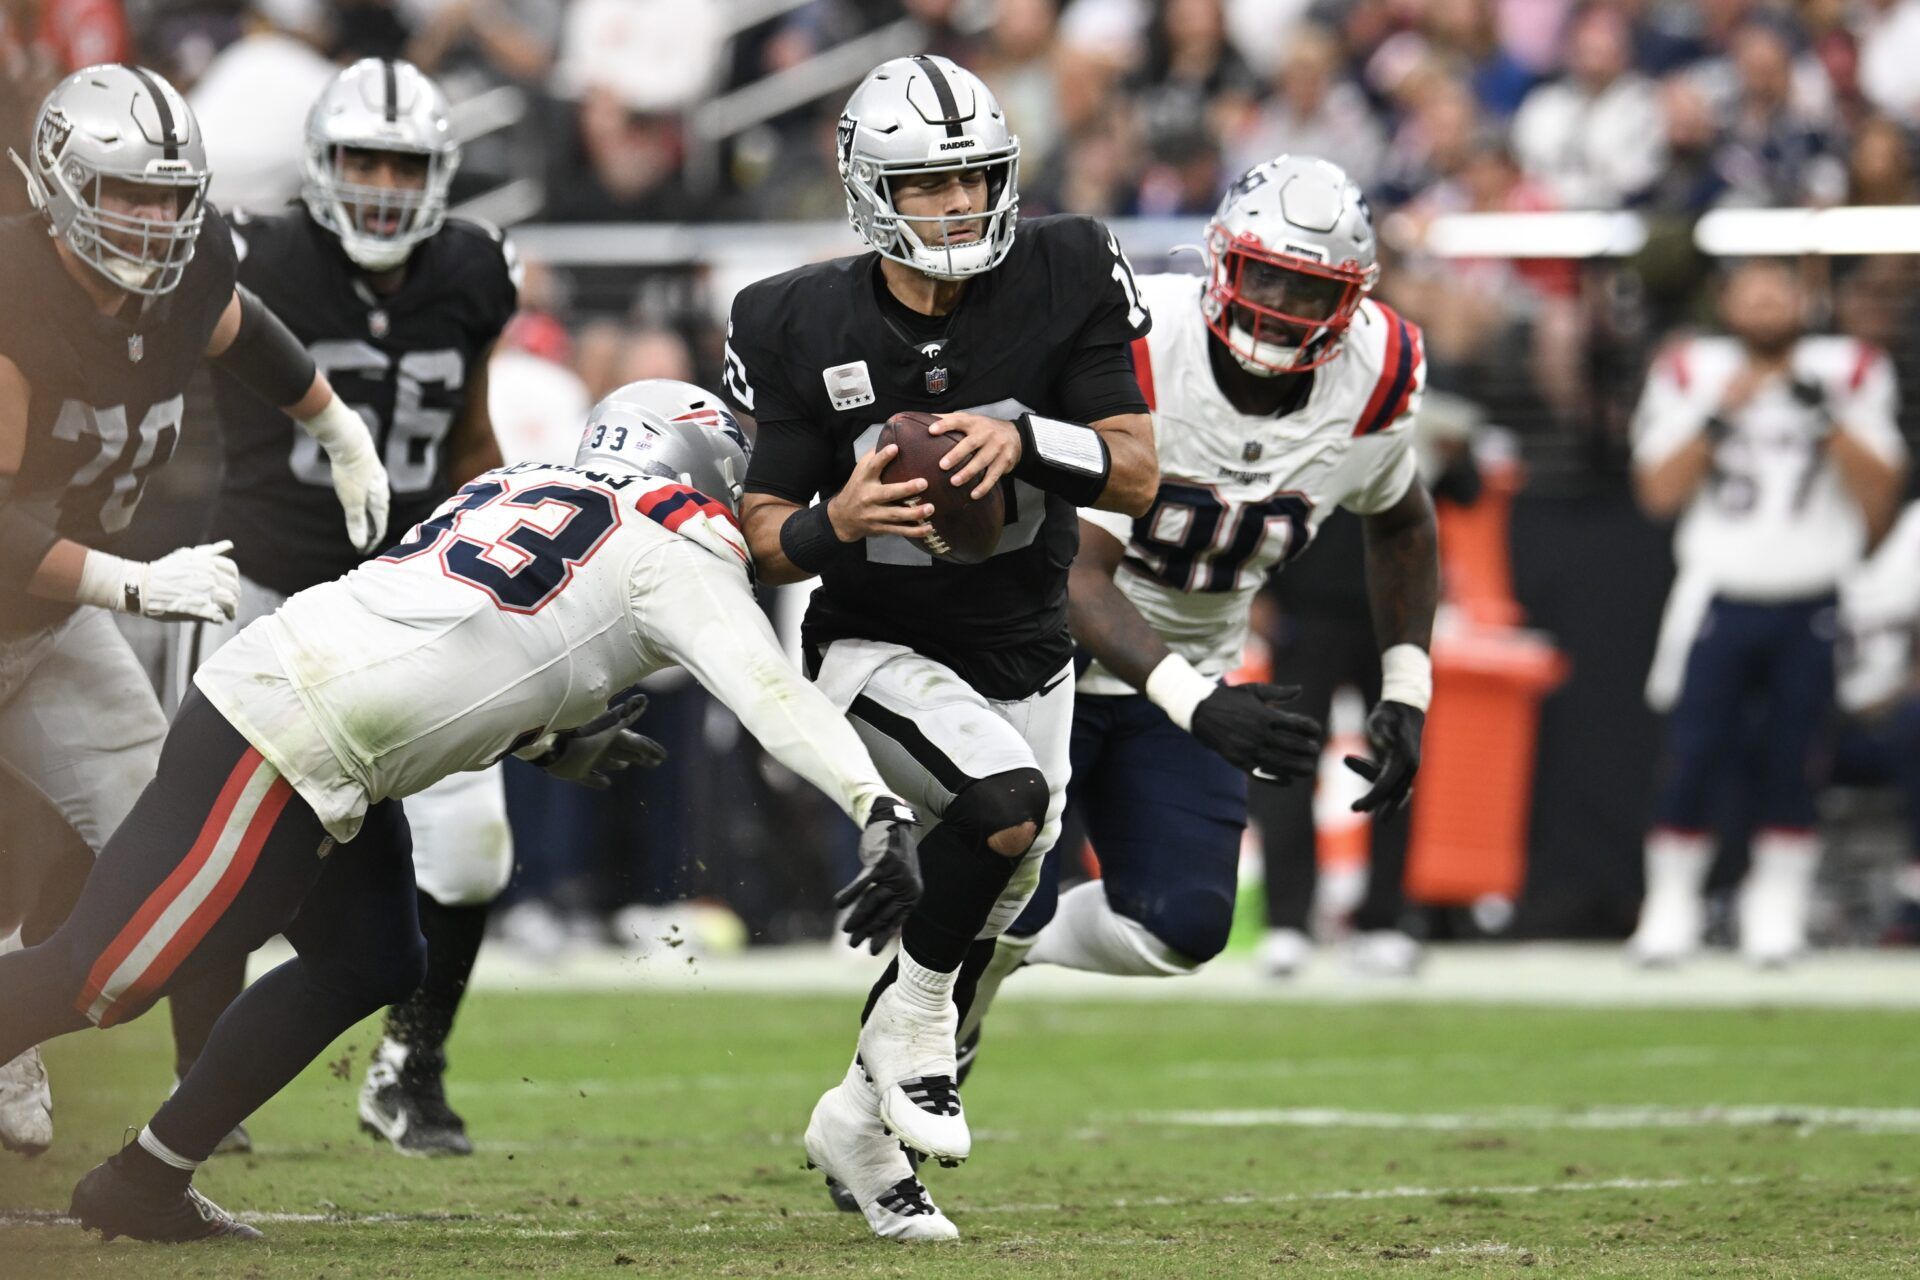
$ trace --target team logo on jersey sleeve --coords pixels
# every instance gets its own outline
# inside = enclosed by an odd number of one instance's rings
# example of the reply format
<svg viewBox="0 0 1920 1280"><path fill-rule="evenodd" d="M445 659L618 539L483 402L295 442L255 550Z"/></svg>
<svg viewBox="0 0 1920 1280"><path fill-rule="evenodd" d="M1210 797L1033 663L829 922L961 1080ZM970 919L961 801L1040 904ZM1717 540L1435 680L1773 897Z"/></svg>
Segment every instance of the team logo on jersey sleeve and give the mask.
<svg viewBox="0 0 1920 1280"><path fill-rule="evenodd" d="M867 363L862 360L823 369L823 378L833 408L839 412L875 403L877 398Z"/></svg>

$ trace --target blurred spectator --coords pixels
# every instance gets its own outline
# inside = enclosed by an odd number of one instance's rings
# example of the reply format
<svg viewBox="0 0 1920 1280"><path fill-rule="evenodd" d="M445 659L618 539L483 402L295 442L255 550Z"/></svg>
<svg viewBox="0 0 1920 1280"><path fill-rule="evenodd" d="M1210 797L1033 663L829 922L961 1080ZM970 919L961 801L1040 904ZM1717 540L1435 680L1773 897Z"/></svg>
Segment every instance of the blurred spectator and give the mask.
<svg viewBox="0 0 1920 1280"><path fill-rule="evenodd" d="M565 7L559 0L413 0L403 6L415 31L406 56L428 74L441 78L467 71L486 81L499 79L530 86L543 82L551 71Z"/></svg>
<svg viewBox="0 0 1920 1280"><path fill-rule="evenodd" d="M1833 707L1837 588L1892 523L1904 480L1906 451L1895 423L1896 387L1891 363L1879 351L1849 339L1801 334L1809 304L1791 264L1751 260L1732 273L1721 301L1728 336L1673 343L1651 372L1635 423L1635 487L1645 510L1656 519L1682 518L1675 538L1678 567L1648 684L1649 701L1670 712L1665 766L1645 847L1646 896L1631 950L1644 963L1672 963L1698 949L1704 926L1703 898L1714 853L1714 802L1730 782L1743 783L1753 821L1752 860L1739 900L1740 947L1752 962L1774 966L1795 960L1805 947L1808 908L1821 848L1815 829L1816 746Z"/></svg>
<svg viewBox="0 0 1920 1280"><path fill-rule="evenodd" d="M1227 40L1222 0L1166 0L1147 30L1146 58L1136 74L1136 101L1149 120L1204 119L1217 139L1232 136L1245 127L1260 87L1259 80Z"/></svg>
<svg viewBox="0 0 1920 1280"><path fill-rule="evenodd" d="M1233 46L1248 65L1255 68L1270 68L1278 64L1301 31L1313 0L1225 0L1225 25Z"/></svg>
<svg viewBox="0 0 1920 1280"><path fill-rule="evenodd" d="M9 149L26 156L33 122L41 102L59 80L74 70L97 63L124 60L131 55L125 16L118 0L0 0L0 154ZM0 214L22 212L28 207L24 189L10 171L0 183Z"/></svg>
<svg viewBox="0 0 1920 1280"><path fill-rule="evenodd" d="M1202 117L1177 100L1164 102L1161 112L1150 114L1145 122L1149 162L1141 174L1131 212L1147 217L1202 216L1211 212L1225 186L1218 148Z"/></svg>
<svg viewBox="0 0 1920 1280"><path fill-rule="evenodd" d="M1044 164L1057 141L1059 126L1056 80L1051 58L1056 26L1055 0L997 0L988 42L971 68L993 91L1020 139L1022 168L1035 169Z"/></svg>
<svg viewBox="0 0 1920 1280"><path fill-rule="evenodd" d="M624 383L647 378L668 378L691 381L694 376L694 362L688 342L675 331L657 328L636 328L603 322L586 327L579 337L575 369L587 389L589 400L594 403Z"/></svg>
<svg viewBox="0 0 1920 1280"><path fill-rule="evenodd" d="M1678 74L1661 83L1658 93L1667 153L1667 162L1651 186L1640 192L1635 202L1650 214L1693 219L1718 203L1728 184L1717 163L1720 146L1720 130L1705 95L1691 78Z"/></svg>
<svg viewBox="0 0 1920 1280"><path fill-rule="evenodd" d="M326 50L337 62L348 63L367 57L390 59L403 57L410 39L409 27L392 0L332 0L328 7L330 41Z"/></svg>
<svg viewBox="0 0 1920 1280"><path fill-rule="evenodd" d="M1275 68L1274 91L1248 129L1235 142L1229 167L1237 174L1284 152L1319 155L1342 167L1364 190L1372 187L1386 141L1361 91L1343 72L1340 42L1327 30L1310 24L1298 27Z"/></svg>
<svg viewBox="0 0 1920 1280"><path fill-rule="evenodd" d="M566 10L558 63L554 72L554 92L560 97L576 101L596 92L609 94L629 112L664 115L685 111L711 90L717 81L727 34L717 5L681 3L677 0L573 0Z"/></svg>
<svg viewBox="0 0 1920 1280"><path fill-rule="evenodd" d="M202 127L211 169L210 199L218 208L273 212L298 195L303 180L304 126L310 107L339 69L302 36L275 25L261 6L253 8L244 34L217 54L187 96Z"/></svg>
<svg viewBox="0 0 1920 1280"><path fill-rule="evenodd" d="M1793 52L1786 34L1776 23L1755 21L1744 25L1733 39L1732 60L1738 82L1729 125L1720 142L1714 165L1728 188L1722 202L1759 207L1801 204L1832 204L1844 195L1845 169L1832 147L1821 109L1795 101Z"/></svg>
<svg viewBox="0 0 1920 1280"><path fill-rule="evenodd" d="M520 293L521 309L506 328L489 362L487 387L489 412L505 461L568 460L572 457L585 416L594 401L572 366L574 355L572 338L555 313L563 309L553 274L538 263L527 263Z"/></svg>
<svg viewBox="0 0 1920 1280"><path fill-rule="evenodd" d="M1920 124L1920 0L1866 0L1859 38L1859 83L1864 96L1879 110L1909 126Z"/></svg>
<svg viewBox="0 0 1920 1280"><path fill-rule="evenodd" d="M682 122L675 116L645 113L631 109L615 89L599 86L587 89L574 109L568 147L557 149L557 163L550 175L545 217L557 222L680 221L696 219L700 210L680 179L683 151Z"/></svg>
<svg viewBox="0 0 1920 1280"><path fill-rule="evenodd" d="M1425 7L1424 29L1436 55L1447 61L1455 73L1467 76L1483 109L1503 119L1512 116L1536 81L1536 76L1499 43L1491 0L1433 0Z"/></svg>
<svg viewBox="0 0 1920 1280"><path fill-rule="evenodd" d="M1436 69L1430 68L1411 74L1402 93L1409 107L1385 154L1379 182L1380 198L1389 206L1407 203L1432 185L1456 174L1482 129L1476 100L1470 88L1462 81L1441 75Z"/></svg>
<svg viewBox="0 0 1920 1280"><path fill-rule="evenodd" d="M1530 92L1514 121L1514 148L1527 172L1546 181L1564 206L1571 208L1612 208L1649 186L1662 170L1665 149L1659 104L1652 83L1629 68L1630 34L1625 18L1615 10L1597 5L1581 10L1569 33L1567 75Z"/></svg>

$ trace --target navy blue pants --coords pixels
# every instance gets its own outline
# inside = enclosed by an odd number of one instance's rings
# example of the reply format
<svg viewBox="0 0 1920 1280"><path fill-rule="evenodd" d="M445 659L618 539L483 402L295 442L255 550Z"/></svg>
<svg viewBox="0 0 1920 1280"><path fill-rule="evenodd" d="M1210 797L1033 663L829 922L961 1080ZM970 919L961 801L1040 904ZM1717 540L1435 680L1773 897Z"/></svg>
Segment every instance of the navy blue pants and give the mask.
<svg viewBox="0 0 1920 1280"><path fill-rule="evenodd" d="M284 933L297 955L253 984L221 1015L201 1056L151 1124L157 1136L181 1156L203 1160L221 1139L361 1018L410 996L425 973L425 945L418 923L409 831L397 801L373 805L356 840L335 847L311 809L197 690L184 703L163 746L158 773L101 853L69 918L45 942L0 958L0 1062L55 1035L94 1025L105 1027L139 1016L173 988L220 964L241 960L277 933Z"/></svg>
<svg viewBox="0 0 1920 1280"><path fill-rule="evenodd" d="M1068 810L1086 832L1099 859L1103 885L1113 911L1143 925L1160 941L1195 964L1210 960L1224 948L1232 925L1241 837L1247 821L1247 776L1173 723L1144 696L1082 695L1077 698L1071 744L1072 775L1068 790ZM1079 856L1064 840L1048 854L1038 890L1008 932L1022 937L1035 935L1055 914L1061 858Z"/></svg>
<svg viewBox="0 0 1920 1280"><path fill-rule="evenodd" d="M1711 604L1688 658L1681 692L1668 721L1665 765L1655 804L1655 822L1680 831L1703 831L1711 826L1713 800L1728 771L1751 768L1752 820L1759 826L1805 830L1815 825L1819 750L1834 703L1835 599L1829 595L1796 602L1760 604L1717 599Z"/></svg>

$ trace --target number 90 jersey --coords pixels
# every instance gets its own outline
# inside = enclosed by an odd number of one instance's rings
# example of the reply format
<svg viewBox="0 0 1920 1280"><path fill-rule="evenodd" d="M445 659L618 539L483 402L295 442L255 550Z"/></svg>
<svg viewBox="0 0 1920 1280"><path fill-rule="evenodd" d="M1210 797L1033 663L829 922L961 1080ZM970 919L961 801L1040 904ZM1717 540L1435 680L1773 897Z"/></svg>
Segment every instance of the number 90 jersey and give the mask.
<svg viewBox="0 0 1920 1280"><path fill-rule="evenodd" d="M412 794L452 773L479 768L553 730L575 727L603 711L610 697L655 670L680 662L737 710L742 682L757 690L770 662L796 681L752 595L745 542L728 510L685 486L633 474L610 475L556 464L526 463L482 473L381 555L338 579L300 592L217 651L195 674L197 687L303 796L336 839L351 840L369 803Z"/></svg>
<svg viewBox="0 0 1920 1280"><path fill-rule="evenodd" d="M1207 676L1222 676L1241 662L1252 598L1268 574L1302 552L1336 505L1366 515L1397 503L1417 479L1411 428L1427 380L1420 330L1377 301L1362 302L1339 356L1317 370L1306 403L1284 416L1247 415L1235 409L1219 388L1211 367L1198 276L1162 274L1139 276L1141 298L1157 319L1151 335L1132 344L1138 380L1152 408L1162 480L1153 506L1140 518L1088 509L1079 514L1126 545L1116 584L1167 645ZM1084 693L1125 694L1135 691L1096 661L1078 682Z"/></svg>
<svg viewBox="0 0 1920 1280"><path fill-rule="evenodd" d="M401 530L427 517L451 491L447 436L466 405L470 381L517 306L517 266L500 234L477 223L450 218L434 236L414 249L398 292L376 296L335 239L300 208L267 218L234 217L240 283L255 292L301 341L344 402L365 418L388 474L392 497L389 530ZM297 423L221 372L214 379L225 457L225 472L212 534L235 542L234 557L245 577L285 595L344 574L362 559L347 537L324 451Z"/></svg>

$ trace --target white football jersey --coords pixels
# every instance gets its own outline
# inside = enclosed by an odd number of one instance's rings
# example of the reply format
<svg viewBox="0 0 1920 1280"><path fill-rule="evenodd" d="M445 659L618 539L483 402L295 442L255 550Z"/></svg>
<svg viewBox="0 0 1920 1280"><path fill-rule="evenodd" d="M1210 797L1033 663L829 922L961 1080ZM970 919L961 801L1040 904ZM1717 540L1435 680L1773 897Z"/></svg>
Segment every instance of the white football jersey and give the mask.
<svg viewBox="0 0 1920 1280"><path fill-rule="evenodd" d="M1270 572L1304 550L1336 505L1364 514L1377 513L1399 501L1417 478L1411 424L1424 391L1426 372L1419 329L1379 302L1363 301L1338 356L1317 370L1307 402L1283 417L1242 414L1221 393L1210 366L1199 276L1159 274L1138 277L1139 292L1156 320L1149 336L1133 343L1140 387L1153 411L1161 481L1153 507L1141 518L1084 508L1081 519L1104 529L1127 546L1116 584L1170 648L1208 676L1224 675L1242 661L1251 600ZM1135 690L1096 662L1078 683L1084 693L1125 694Z"/></svg>
<svg viewBox="0 0 1920 1280"><path fill-rule="evenodd" d="M788 663L752 593L745 539L727 508L682 485L629 473L610 474L545 463L523 463L479 475L383 555L331 582L297 593L202 664L194 680L206 696L307 801L336 840L352 839L370 803L412 794L453 773L474 769L600 714L613 696L660 668L681 664L722 701L770 752L839 801L859 822L884 786L851 725Z"/></svg>
<svg viewBox="0 0 1920 1280"><path fill-rule="evenodd" d="M1714 474L1689 504L1677 528L1675 552L1681 572L1698 576L1720 596L1758 602L1809 597L1833 590L1864 554L1867 532L1863 514L1846 490L1819 439L1820 411L1797 400L1786 377L1760 387L1746 405L1728 417L1730 432L1714 449ZM1729 385L1746 362L1742 346L1734 337L1706 337L1675 342L1654 364L1634 420L1635 462L1640 465L1656 464L1694 439L1721 403ZM1854 437L1892 463L1905 456L1905 446L1896 424L1897 390L1890 360L1877 349L1848 337L1817 336L1800 339L1789 360L1793 379L1821 388L1831 417Z"/></svg>

